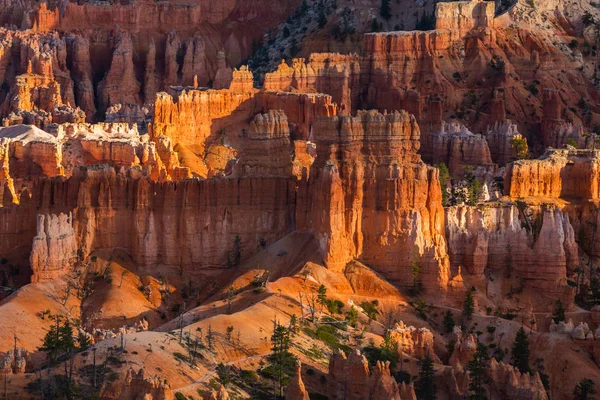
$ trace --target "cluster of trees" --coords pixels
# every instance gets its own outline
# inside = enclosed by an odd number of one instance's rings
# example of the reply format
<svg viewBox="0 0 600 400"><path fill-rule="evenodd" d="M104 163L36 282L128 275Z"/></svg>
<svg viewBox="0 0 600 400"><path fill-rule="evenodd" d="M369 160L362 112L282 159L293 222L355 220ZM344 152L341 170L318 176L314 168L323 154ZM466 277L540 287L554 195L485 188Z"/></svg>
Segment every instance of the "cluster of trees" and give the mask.
<svg viewBox="0 0 600 400"><path fill-rule="evenodd" d="M468 166L464 167L464 177L463 181L459 182L452 186L452 180L447 166L443 162L435 165L439 172L439 177L442 194L442 202L443 206L450 206L464 203L471 206L477 205L483 193L483 185L474 173L474 169Z"/></svg>
<svg viewBox="0 0 600 400"><path fill-rule="evenodd" d="M48 315L49 319L53 320L53 324L45 336L42 346L38 349L46 354L47 368L49 379L45 381L39 379L36 383L44 398L64 398L68 399L81 398L80 388L73 379L74 365L74 355L79 352L86 350L90 346L90 342L87 336L82 332L75 336L76 325L68 317L57 315ZM51 368L61 364L62 363L64 370L64 375L57 374L50 376ZM96 380L95 375L92 384L96 388ZM96 371L94 368L94 375Z"/></svg>

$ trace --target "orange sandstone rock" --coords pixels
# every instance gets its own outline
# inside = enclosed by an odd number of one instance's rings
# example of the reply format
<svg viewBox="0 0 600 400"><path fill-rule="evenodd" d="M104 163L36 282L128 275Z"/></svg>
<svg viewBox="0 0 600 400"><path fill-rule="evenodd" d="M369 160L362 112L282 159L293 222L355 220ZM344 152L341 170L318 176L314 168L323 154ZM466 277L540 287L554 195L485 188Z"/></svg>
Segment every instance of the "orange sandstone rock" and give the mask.
<svg viewBox="0 0 600 400"><path fill-rule="evenodd" d="M110 68L103 80L98 84L98 90L101 95L101 104L105 108L117 103L132 103L136 104L140 103L140 84L135 75L133 60L133 46L130 35L127 32L121 31L116 33L115 40L116 45L112 57Z"/></svg>
<svg viewBox="0 0 600 400"><path fill-rule="evenodd" d="M309 395L306 389L302 380L301 373L301 365L299 361L297 361L295 370L295 374L291 381L286 388L285 395L285 400L309 400Z"/></svg>
<svg viewBox="0 0 600 400"><path fill-rule="evenodd" d="M410 265L417 256L423 268L423 282L427 290L438 290L445 287L449 279L448 262L443 230L443 209L441 205L441 192L436 170L423 164L416 152L419 147L419 129L414 118L405 113L384 114L362 111L355 117L345 116L319 119L313 129L318 155L311 169L310 178L301 182L298 197L298 228L312 230L319 242L325 264L335 270L342 270L351 259L357 258L398 285L410 285Z"/></svg>

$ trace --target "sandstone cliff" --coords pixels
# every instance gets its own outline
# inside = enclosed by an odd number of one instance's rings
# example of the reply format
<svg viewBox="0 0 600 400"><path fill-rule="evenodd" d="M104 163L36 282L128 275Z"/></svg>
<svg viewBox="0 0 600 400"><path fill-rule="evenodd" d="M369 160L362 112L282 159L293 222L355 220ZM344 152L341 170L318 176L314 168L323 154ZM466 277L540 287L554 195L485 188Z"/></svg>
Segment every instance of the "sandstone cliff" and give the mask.
<svg viewBox="0 0 600 400"><path fill-rule="evenodd" d="M462 266L463 270L476 277L483 278L485 272L497 279L506 274L517 273L512 278L522 279L525 286L535 289L538 293L547 296L545 301L540 295L536 300L540 306L550 304L557 297L562 297L567 301L573 294L566 284L567 272L571 273L579 265L578 256L578 247L575 241L575 233L567 214L552 206L529 209L511 205L500 207L452 207L446 209L446 235L451 263L455 267ZM513 282L514 287L519 286Z"/></svg>
<svg viewBox="0 0 600 400"><path fill-rule="evenodd" d="M310 178L301 182L298 197L298 228L312 230L320 243L324 261L329 268L340 271L353 257L363 261L395 283L401 285L410 285L410 265L416 257L423 267L423 282L427 290L437 290L444 287L449 279L448 261L443 229L443 210L441 206L441 192L436 170L423 164L416 152L419 147L419 129L414 118L405 113L380 114L376 112L359 112L356 117L345 116L319 119L313 129L318 155L311 169Z"/></svg>
<svg viewBox="0 0 600 400"><path fill-rule="evenodd" d="M33 240L30 262L33 271L32 282L36 282L48 280L58 277L74 263L79 255L72 217L72 214L67 215L62 214L58 215L39 215L37 219L37 233Z"/></svg>
<svg viewBox="0 0 600 400"><path fill-rule="evenodd" d="M398 385L395 380L390 374L389 362L384 363L378 361L375 367L370 371L366 358L358 350L353 352L347 357L343 353L334 355L330 359L329 366L328 381L330 382L328 396L335 399L344 398L351 400L360 400L364 399L373 400L382 400L387 399L391 400L416 399L412 386L408 387L403 384L401 388Z"/></svg>
<svg viewBox="0 0 600 400"><path fill-rule="evenodd" d="M560 150L550 150L541 158L537 160L523 160L512 163L507 168L505 174L505 194L513 198L539 197L552 198L574 198L594 200L600 198L600 191L598 175L598 168L599 152L595 150L576 150L562 149Z"/></svg>
<svg viewBox="0 0 600 400"><path fill-rule="evenodd" d="M294 230L295 187L291 178L275 177L210 180L206 181L191 180L180 182L154 183L138 169L117 173L114 169L105 167L91 167L75 172L71 178L38 179L32 190L33 201L27 201L21 196L21 204L12 211L6 210L0 215L6 228L2 234L9 234L11 227L18 230L21 243L33 242L36 247L32 254L33 275L45 280L43 268L50 267L57 272L53 277L68 269L69 264L62 257L69 259L74 251L83 257L98 249L111 249L117 246L131 253L136 263L151 268L158 264L180 266L191 272L227 267L228 256L234 249L234 242L238 236L241 242L240 252L243 260L256 250L259 239L268 243ZM37 214L72 212L72 220L67 220L73 234L63 236L64 223L57 225L40 222L36 240L35 221ZM5 241L1 250L9 255L13 241ZM24 224L27 228L16 228ZM62 251L68 247L69 252Z"/></svg>

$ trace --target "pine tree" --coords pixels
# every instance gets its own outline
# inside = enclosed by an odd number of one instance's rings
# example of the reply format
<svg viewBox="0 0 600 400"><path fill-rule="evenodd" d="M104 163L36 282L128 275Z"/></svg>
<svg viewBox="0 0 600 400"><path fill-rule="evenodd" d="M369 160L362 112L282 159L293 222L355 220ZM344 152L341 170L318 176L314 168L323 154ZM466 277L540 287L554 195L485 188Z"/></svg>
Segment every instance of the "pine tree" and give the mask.
<svg viewBox="0 0 600 400"><path fill-rule="evenodd" d="M371 32L379 32L381 29L379 24L376 18L374 18L371 22L371 29L370 27Z"/></svg>
<svg viewBox="0 0 600 400"><path fill-rule="evenodd" d="M379 357L381 361L389 361L392 369L394 368L399 360L398 344L389 333L385 333L384 339L380 345L380 355Z"/></svg>
<svg viewBox="0 0 600 400"><path fill-rule="evenodd" d="M390 0L381 0L380 13L380 14L384 19L388 20L390 19L392 15L391 16Z"/></svg>
<svg viewBox="0 0 600 400"><path fill-rule="evenodd" d="M421 287L422 285L419 276L421 272L421 268L418 262L418 256L417 258L416 254L411 265L411 274L413 282L412 281L412 286L410 291L412 296L414 296L418 295L421 291Z"/></svg>
<svg viewBox="0 0 600 400"><path fill-rule="evenodd" d="M290 318L289 327L289 328L292 333L296 333L298 327L297 316L296 318L295 314L292 314Z"/></svg>
<svg viewBox="0 0 600 400"><path fill-rule="evenodd" d="M291 331L277 322L275 322L273 333L271 337L272 349L272 353L269 357L269 360L272 365L278 381L279 391L279 396L283 396L283 389L288 382L292 374L296 358L290 351L291 343Z"/></svg>
<svg viewBox="0 0 600 400"><path fill-rule="evenodd" d="M453 313L449 310L447 310L444 314L443 324L445 328L448 333L451 333L456 325L453 317Z"/></svg>
<svg viewBox="0 0 600 400"><path fill-rule="evenodd" d="M319 285L321 286L318 289L318 293L317 300L318 302L321 306L321 310L323 310L323 307L326 303L327 298L326 295L327 288L323 285Z"/></svg>
<svg viewBox="0 0 600 400"><path fill-rule="evenodd" d="M470 396L470 400L487 400L487 393L484 385L487 380L486 371L487 363L489 359L487 352L487 347L483 344L478 342L477 350L470 361L468 363L467 368L469 372L470 381L469 386Z"/></svg>
<svg viewBox="0 0 600 400"><path fill-rule="evenodd" d="M223 386L227 387L229 384L231 380L230 373L230 368L222 363L218 363L216 370L220 382Z"/></svg>
<svg viewBox="0 0 600 400"><path fill-rule="evenodd" d="M578 383L573 392L573 400L595 400L595 396L592 396L597 393L595 387L595 383L591 379L583 379Z"/></svg>
<svg viewBox="0 0 600 400"><path fill-rule="evenodd" d="M421 362L420 368L419 375L415 383L415 390L418 400L435 400L436 396L435 371L431 357L427 354Z"/></svg>
<svg viewBox="0 0 600 400"><path fill-rule="evenodd" d="M356 327L358 320L358 312L357 310L353 305L346 314L346 319L349 325L353 327Z"/></svg>
<svg viewBox="0 0 600 400"><path fill-rule="evenodd" d="M442 162L434 166L439 170L439 178L442 194L442 205L447 207L448 203L448 194L447 189L449 185L450 181L450 177L449 170L445 163Z"/></svg>
<svg viewBox="0 0 600 400"><path fill-rule="evenodd" d="M463 318L467 320L470 320L474 312L474 306L473 289L467 291L463 305Z"/></svg>
<svg viewBox="0 0 600 400"><path fill-rule="evenodd" d="M57 359L59 355L60 347L59 349L60 337L60 318L58 315L53 318L55 318L56 324L52 326L45 336L42 345L39 349L40 350L46 353L46 357L48 365L52 365Z"/></svg>
<svg viewBox="0 0 600 400"><path fill-rule="evenodd" d="M565 310L560 299L556 301L556 303L554 312L552 316L552 318L555 324L557 324L562 321L565 321Z"/></svg>
<svg viewBox="0 0 600 400"><path fill-rule="evenodd" d="M514 343L512 347L512 365L518 368L521 373L528 373L531 371L529 365L529 356L530 354L528 337L523 327L521 327L517 333Z"/></svg>

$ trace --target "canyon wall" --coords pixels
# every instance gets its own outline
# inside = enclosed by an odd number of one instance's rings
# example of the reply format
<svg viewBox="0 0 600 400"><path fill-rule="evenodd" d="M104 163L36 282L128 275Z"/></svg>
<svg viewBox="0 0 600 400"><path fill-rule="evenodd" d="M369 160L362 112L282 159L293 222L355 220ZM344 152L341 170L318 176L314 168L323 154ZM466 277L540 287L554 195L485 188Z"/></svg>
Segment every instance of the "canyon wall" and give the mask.
<svg viewBox="0 0 600 400"><path fill-rule="evenodd" d="M522 160L509 164L505 173L505 194L513 198L541 197L557 199L557 198L586 199L597 200L600 196L600 182L598 174L599 170L600 152L596 150L584 150L555 149L547 151L543 157L537 160Z"/></svg>
<svg viewBox="0 0 600 400"><path fill-rule="evenodd" d="M557 297L568 301L574 293L567 285L566 280L567 273L572 274L579 265L578 246L575 240L575 232L567 213L556 207L550 206L527 207L525 206L506 205L493 207L451 207L446 209L446 236L452 268L463 267L463 272L480 279L491 276L496 282L505 275L512 279L513 287L518 287L520 279L526 287L534 289L540 295L537 300L540 305L545 302L550 305Z"/></svg>
<svg viewBox="0 0 600 400"><path fill-rule="evenodd" d="M3 209L1 215L4 227L15 227L7 235L19 229L19 238L25 243L33 243L31 260L35 281L57 276L69 266L73 252L83 258L97 249L121 248L130 252L136 263L143 267L175 266L189 273L199 273L227 267L228 255L233 251L235 238L240 237L242 259L254 252L261 240L271 242L292 231L295 224L295 186L290 178L262 177L211 180L201 181L193 180L160 183L151 181L136 168L120 173L109 167L89 167L76 172L71 178L40 178L35 185L29 201L22 197L20 205ZM9 240L2 243L1 254L11 254L13 241ZM51 216L60 213L69 213L73 218Z"/></svg>
<svg viewBox="0 0 600 400"><path fill-rule="evenodd" d="M443 231L444 219L437 169L425 165L416 153L419 147L419 129L415 119L405 112L388 114L361 111L355 117L341 116L318 119L313 131L318 153L310 172L310 177L301 181L298 196L298 228L311 230L319 241L326 266L335 270L342 270L351 259L358 258L399 286L410 286L410 266L416 258L423 267L423 284L429 290L444 288L449 278L449 265Z"/></svg>

